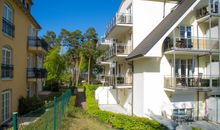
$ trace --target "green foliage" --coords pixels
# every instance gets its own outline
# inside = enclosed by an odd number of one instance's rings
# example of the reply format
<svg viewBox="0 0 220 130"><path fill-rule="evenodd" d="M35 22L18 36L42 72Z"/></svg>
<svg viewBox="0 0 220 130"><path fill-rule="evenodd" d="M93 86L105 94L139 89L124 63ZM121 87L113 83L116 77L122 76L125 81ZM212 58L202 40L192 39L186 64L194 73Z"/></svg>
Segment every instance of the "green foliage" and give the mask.
<svg viewBox="0 0 220 130"><path fill-rule="evenodd" d="M48 73L47 77L47 81L57 82L62 81L67 81L71 78L71 74L69 72L67 68L68 63L66 59L66 57L65 55L61 55L60 52L61 47L60 46L56 46L58 47L55 47L51 49L50 50L47 56L46 55L46 59L44 65L44 66L46 69Z"/></svg>
<svg viewBox="0 0 220 130"><path fill-rule="evenodd" d="M21 114L22 115L34 110L35 110L42 107L44 104L44 102L39 100L37 97L33 97L29 98L30 97L26 98L22 97L19 99L19 107L18 111L20 115Z"/></svg>
<svg viewBox="0 0 220 130"><path fill-rule="evenodd" d="M201 128L197 128L193 127L192 130L203 130Z"/></svg>
<svg viewBox="0 0 220 130"><path fill-rule="evenodd" d="M84 85L84 86L86 89L86 94L87 110L88 114L98 119L103 122L111 124L114 128L128 130L163 130L167 128L155 121L144 118L137 117L124 115L122 114L117 114L110 112L100 110L97 103L96 102L94 97L94 93L96 89L99 85Z"/></svg>

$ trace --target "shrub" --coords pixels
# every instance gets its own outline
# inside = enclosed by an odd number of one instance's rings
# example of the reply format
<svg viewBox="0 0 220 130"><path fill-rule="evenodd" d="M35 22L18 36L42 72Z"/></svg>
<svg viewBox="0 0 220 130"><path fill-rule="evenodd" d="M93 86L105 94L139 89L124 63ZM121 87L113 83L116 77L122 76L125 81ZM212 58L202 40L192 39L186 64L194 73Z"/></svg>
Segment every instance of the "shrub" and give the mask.
<svg viewBox="0 0 220 130"><path fill-rule="evenodd" d="M107 123L111 124L114 128L128 130L163 130L167 128L155 121L147 119L148 118L143 118L131 116L121 114L117 114L110 112L100 110L98 105L95 100L94 94L96 89L100 85L84 85L86 93L87 110L88 114L96 118L105 123Z"/></svg>
<svg viewBox="0 0 220 130"><path fill-rule="evenodd" d="M23 115L28 113L29 112L35 110L44 106L44 102L40 100L36 97L30 97L32 98L28 97L28 98L21 97L19 100L19 114Z"/></svg>

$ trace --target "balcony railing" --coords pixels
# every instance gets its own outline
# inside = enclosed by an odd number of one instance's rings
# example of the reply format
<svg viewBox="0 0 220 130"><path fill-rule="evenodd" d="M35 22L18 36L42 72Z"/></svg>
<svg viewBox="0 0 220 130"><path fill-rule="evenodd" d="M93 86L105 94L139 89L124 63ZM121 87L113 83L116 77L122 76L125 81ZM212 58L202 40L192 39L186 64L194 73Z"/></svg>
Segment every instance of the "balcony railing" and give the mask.
<svg viewBox="0 0 220 130"><path fill-rule="evenodd" d="M100 38L102 39L99 39L97 46L98 47L102 45L108 45L113 44L113 41L111 40L107 40L104 38Z"/></svg>
<svg viewBox="0 0 220 130"><path fill-rule="evenodd" d="M205 17L209 15L219 16L220 12L218 10L219 6L220 8L218 1L215 1L218 3L216 3L213 1L215 0L211 1L210 2L208 5L201 8L197 10L197 14L196 18L199 19Z"/></svg>
<svg viewBox="0 0 220 130"><path fill-rule="evenodd" d="M2 32L11 37L14 37L15 27L15 25L11 22L5 18L3 16L2 21Z"/></svg>
<svg viewBox="0 0 220 130"><path fill-rule="evenodd" d="M105 62L107 59L105 54L103 55L98 58L97 57L97 61L96 59L97 63Z"/></svg>
<svg viewBox="0 0 220 130"><path fill-rule="evenodd" d="M28 37L28 47L31 48L33 47L38 48L42 48L46 51L48 51L48 44L43 40L38 38L32 37Z"/></svg>
<svg viewBox="0 0 220 130"><path fill-rule="evenodd" d="M171 38L169 37L165 39L164 44L164 49L165 51L174 50L188 50L192 51L195 50L200 51L198 50L203 51L211 51L209 50L215 51L219 51L218 39L212 38L200 38L196 37L184 38L176 37L174 42L174 38Z"/></svg>
<svg viewBox="0 0 220 130"><path fill-rule="evenodd" d="M2 79L12 79L13 78L13 74L14 66L13 65L3 64L1 66L1 75Z"/></svg>
<svg viewBox="0 0 220 130"><path fill-rule="evenodd" d="M105 84L108 85L115 86L113 85L118 86L131 86L132 84L132 76L130 75L125 75L127 76L121 75L114 76L112 75L99 75L98 79Z"/></svg>
<svg viewBox="0 0 220 130"><path fill-rule="evenodd" d="M34 78L46 78L47 74L47 71L45 69L37 68L28 68L27 71L27 78L31 78L29 79Z"/></svg>
<svg viewBox="0 0 220 130"><path fill-rule="evenodd" d="M131 46L130 46L123 44L117 44L115 45L114 45L107 51L105 55L109 58L113 57L114 56L126 56L130 54L132 50Z"/></svg>
<svg viewBox="0 0 220 130"><path fill-rule="evenodd" d="M213 87L220 87L219 80L219 76L216 76L212 75L214 76L204 75L196 75L192 76L174 76L176 77L168 76L164 76L164 87L167 88L205 88L210 87L210 85ZM210 83L210 79L212 83L211 85Z"/></svg>
<svg viewBox="0 0 220 130"><path fill-rule="evenodd" d="M107 34L111 31L113 27L119 24L124 24L131 25L133 23L132 19L132 15L128 13L117 13L113 18L111 22L106 26L106 34Z"/></svg>

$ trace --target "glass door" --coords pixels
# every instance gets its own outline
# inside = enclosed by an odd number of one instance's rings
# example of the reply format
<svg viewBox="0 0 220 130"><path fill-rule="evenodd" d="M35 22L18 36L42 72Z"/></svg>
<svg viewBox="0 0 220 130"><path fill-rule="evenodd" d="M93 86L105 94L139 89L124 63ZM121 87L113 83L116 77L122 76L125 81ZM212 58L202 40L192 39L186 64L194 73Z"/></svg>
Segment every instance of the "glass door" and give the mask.
<svg viewBox="0 0 220 130"><path fill-rule="evenodd" d="M180 47L185 48L192 48L192 27L190 26L180 26L180 39L183 45Z"/></svg>
<svg viewBox="0 0 220 130"><path fill-rule="evenodd" d="M10 92L8 91L4 92L2 94L2 117L4 123L6 121L9 120L10 116Z"/></svg>

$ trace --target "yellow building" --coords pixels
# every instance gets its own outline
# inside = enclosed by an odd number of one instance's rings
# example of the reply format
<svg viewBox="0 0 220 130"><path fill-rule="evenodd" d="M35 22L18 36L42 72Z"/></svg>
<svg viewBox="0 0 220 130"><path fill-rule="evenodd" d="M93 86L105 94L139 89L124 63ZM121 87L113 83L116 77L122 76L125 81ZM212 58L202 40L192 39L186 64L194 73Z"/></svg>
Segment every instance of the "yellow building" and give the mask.
<svg viewBox="0 0 220 130"><path fill-rule="evenodd" d="M0 81L0 124L4 123L11 119L12 113L13 112L18 110L18 101L20 97L24 97L36 95L38 91L37 85L39 77L41 79L45 77L45 72L42 68L43 56L46 49L42 43L37 37L38 30L42 27L38 24L35 20L30 13L31 8L32 4L32 0L0 0L0 18L2 19L0 23L0 47L2 52L0 54L1 67L0 71L1 76ZM39 63L40 65L36 65Z"/></svg>

